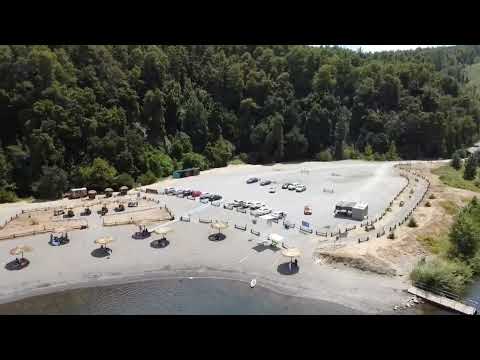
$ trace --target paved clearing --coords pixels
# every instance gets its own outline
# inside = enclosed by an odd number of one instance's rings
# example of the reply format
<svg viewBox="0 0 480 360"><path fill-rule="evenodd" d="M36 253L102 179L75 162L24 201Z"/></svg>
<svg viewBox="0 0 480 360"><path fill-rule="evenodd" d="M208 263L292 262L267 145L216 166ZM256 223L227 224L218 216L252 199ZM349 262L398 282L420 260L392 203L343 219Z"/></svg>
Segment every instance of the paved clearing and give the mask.
<svg viewBox="0 0 480 360"><path fill-rule="evenodd" d="M298 224L303 220L310 222L317 228L348 223L358 223L358 221L333 217L334 205L340 200L353 201L363 201L369 203L369 216L372 218L383 211L395 195L406 182L393 167L394 163L378 163L359 161L341 161L328 163L310 162L298 164L278 164L271 166L241 166L202 172L199 176L172 180L149 187L162 190L166 185L187 189L193 189L222 195L226 201L237 200L246 200L261 201L278 211L284 211L288 213L288 219ZM276 182L277 192L272 194L268 192L271 185L261 186L257 183L246 185L246 181L251 175ZM307 185L307 190L301 193L280 189L283 182L297 182ZM313 208L313 213L310 217L303 214L305 204ZM334 189L334 194L323 192L323 188ZM302 169L309 169L309 174L302 173Z"/></svg>

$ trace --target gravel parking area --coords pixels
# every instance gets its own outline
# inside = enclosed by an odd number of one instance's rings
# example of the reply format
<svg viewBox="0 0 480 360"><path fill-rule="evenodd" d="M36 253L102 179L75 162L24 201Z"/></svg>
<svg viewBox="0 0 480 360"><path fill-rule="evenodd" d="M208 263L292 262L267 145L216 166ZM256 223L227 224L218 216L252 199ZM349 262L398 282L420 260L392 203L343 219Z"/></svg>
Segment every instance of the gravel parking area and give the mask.
<svg viewBox="0 0 480 360"><path fill-rule="evenodd" d="M353 220L333 217L334 205L340 200L368 202L369 208L369 214L371 218L384 211L394 195L403 187L407 180L398 176L398 171L393 168L394 162L385 163L357 161L342 161L329 163L311 162L296 164L279 164L271 166L243 166L202 172L199 176L172 180L168 180L168 185L178 188L199 190L203 192L217 193L223 196L222 202L237 200L254 201L260 201L264 203L275 211L283 211L288 214L287 219L300 224L302 220L310 222L314 227L319 229L326 226L334 227L340 224L355 224L360 222ZM285 182L306 184L307 190L299 193L295 191L283 190L280 186ZM246 180L253 176L271 180L274 184L265 186L260 186L259 182L247 185ZM303 210L307 204L313 209L312 215L304 215ZM165 187L164 183L159 183L153 186L161 190ZM268 193L271 186L276 186L276 193ZM324 192L324 189L333 189L334 193Z"/></svg>

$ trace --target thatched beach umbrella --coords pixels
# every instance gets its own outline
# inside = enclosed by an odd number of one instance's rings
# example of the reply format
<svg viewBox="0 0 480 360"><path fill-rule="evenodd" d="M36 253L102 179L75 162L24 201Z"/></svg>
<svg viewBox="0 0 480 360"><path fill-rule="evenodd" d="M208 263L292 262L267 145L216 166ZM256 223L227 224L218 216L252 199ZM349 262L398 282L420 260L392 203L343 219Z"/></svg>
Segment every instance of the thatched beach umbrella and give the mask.
<svg viewBox="0 0 480 360"><path fill-rule="evenodd" d="M166 234L172 231L172 229L168 227L161 227L154 230L155 233L162 236L161 241L165 241L166 239Z"/></svg>
<svg viewBox="0 0 480 360"><path fill-rule="evenodd" d="M20 253L23 260L24 251L25 252L30 252L34 250L29 246L25 245L20 245L10 250L10 254L14 256L20 255Z"/></svg>
<svg viewBox="0 0 480 360"><path fill-rule="evenodd" d="M221 231L227 228L228 228L228 224L223 222L218 222L218 221L211 224L211 227L217 230L218 230L218 234L216 234L216 238L218 239L220 237L221 233Z"/></svg>
<svg viewBox="0 0 480 360"><path fill-rule="evenodd" d="M283 249L282 251L282 255L291 259L296 257L300 257L301 256L301 252L300 251L298 248L290 248L288 249Z"/></svg>
<svg viewBox="0 0 480 360"><path fill-rule="evenodd" d="M220 234L221 230L228 228L228 224L227 224L223 222L215 222L211 224L211 227L219 231Z"/></svg>
<svg viewBox="0 0 480 360"><path fill-rule="evenodd" d="M168 227L159 227L161 228L157 228L153 231L157 234L165 236L168 233L172 231L172 229Z"/></svg>
<svg viewBox="0 0 480 360"><path fill-rule="evenodd" d="M112 242L113 242L113 238L110 236L105 236L107 237L102 237L95 240L95 243L99 245L104 246Z"/></svg>

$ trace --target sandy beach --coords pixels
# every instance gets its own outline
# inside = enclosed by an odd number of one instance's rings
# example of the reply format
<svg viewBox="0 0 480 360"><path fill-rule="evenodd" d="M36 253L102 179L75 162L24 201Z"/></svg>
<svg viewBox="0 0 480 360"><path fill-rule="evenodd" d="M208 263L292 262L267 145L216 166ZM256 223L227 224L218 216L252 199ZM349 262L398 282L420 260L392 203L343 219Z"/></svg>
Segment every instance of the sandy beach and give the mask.
<svg viewBox="0 0 480 360"><path fill-rule="evenodd" d="M314 252L318 245L318 237L299 233L296 229L285 230L281 224L270 224L260 221L254 225L250 216L233 212L185 199L150 194L174 212L176 220L167 224L173 230L167 237L170 243L166 248L155 249L150 246L151 241L160 238L154 234L147 239L135 240L131 235L138 229L134 224L103 228L97 214L92 214L88 229L69 232L70 244L54 248L48 244L49 234L0 241L0 254L3 264L13 260L8 250L20 244L30 245L35 250L25 255L32 263L22 271L8 271L2 266L0 270L0 303L10 302L21 298L74 288L106 285L159 278L202 277L241 280L246 284L256 277L258 285L286 294L334 302L365 313L380 313L388 311L409 297L405 292L409 282L403 276L388 277L352 269L339 264L320 264L315 261ZM340 198L369 201L372 215L387 205L390 197L402 187L403 182L393 171L393 163L365 163L358 160L330 163L279 164L274 166L240 165L203 172L200 176L176 180L170 179L150 187L178 186L223 194L226 199L267 199L273 207L287 210L290 219L297 222L302 220L304 201L313 203L314 212L311 221L319 226L334 225L344 221L332 217L332 204ZM246 186L245 179L251 175L270 177L279 182L297 178L309 188L305 193L268 194L267 189ZM288 240L288 244L299 248L303 254L299 259L300 270L294 274L286 274L287 260L280 252L257 244L271 233L278 233ZM197 223L200 217L228 221L230 225L224 232L226 239L222 241L211 241L208 236L215 232L208 224ZM109 247L114 251L109 258L96 258L90 254L99 246L94 243L95 238L110 234L115 240ZM244 225L261 233L260 237L234 228L234 224ZM333 183L338 196L330 197L322 191L322 187ZM22 204L2 205L0 214L4 216ZM299 169L310 168L310 175L300 175ZM182 216L190 216L191 222L177 221Z"/></svg>

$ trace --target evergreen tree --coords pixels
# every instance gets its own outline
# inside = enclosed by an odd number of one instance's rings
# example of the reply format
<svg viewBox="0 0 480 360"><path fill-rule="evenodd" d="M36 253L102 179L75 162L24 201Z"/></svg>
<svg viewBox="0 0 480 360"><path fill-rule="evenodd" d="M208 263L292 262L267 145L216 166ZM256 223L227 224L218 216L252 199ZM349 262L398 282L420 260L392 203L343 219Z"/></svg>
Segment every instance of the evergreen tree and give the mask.
<svg viewBox="0 0 480 360"><path fill-rule="evenodd" d="M373 160L373 150L369 143L365 146L364 153L364 159L369 161Z"/></svg>
<svg viewBox="0 0 480 360"><path fill-rule="evenodd" d="M450 163L453 168L457 170L460 170L462 166L462 160L458 152L457 151L453 154L452 158L451 163Z"/></svg>
<svg viewBox="0 0 480 360"><path fill-rule="evenodd" d="M463 177L466 180L474 180L476 176L477 169L478 163L477 165L477 160L475 156L471 155L467 160L465 165L465 169Z"/></svg>
<svg viewBox="0 0 480 360"><path fill-rule="evenodd" d="M389 148L386 154L386 160L392 161L400 159L399 158L394 141L391 141L389 147Z"/></svg>

